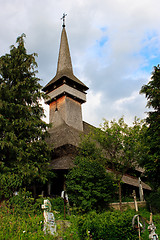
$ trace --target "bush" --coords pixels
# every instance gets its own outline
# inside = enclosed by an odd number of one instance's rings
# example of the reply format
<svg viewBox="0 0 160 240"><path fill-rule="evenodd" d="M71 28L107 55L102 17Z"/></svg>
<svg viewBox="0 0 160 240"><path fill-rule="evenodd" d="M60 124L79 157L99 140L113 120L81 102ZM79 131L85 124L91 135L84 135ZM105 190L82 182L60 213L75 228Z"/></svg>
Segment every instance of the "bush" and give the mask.
<svg viewBox="0 0 160 240"><path fill-rule="evenodd" d="M148 198L147 199L147 203L148 209L153 211L155 213L160 213L160 188L155 192L151 192Z"/></svg>
<svg viewBox="0 0 160 240"><path fill-rule="evenodd" d="M99 210L106 209L106 208L108 204L111 200L116 188L113 179L111 175L107 173L104 167L98 163L87 160L82 160L76 167L71 170L67 176L67 191L69 196L69 200L71 204L71 205L75 205L81 209L81 210L86 212L94 209Z"/></svg>
<svg viewBox="0 0 160 240"><path fill-rule="evenodd" d="M10 207L13 205L7 206L6 202L1 203L0 210L1 227L0 228L0 239L9 240L25 239L36 240L42 239L51 240L51 239L78 240L90 239L91 234L93 240L109 240L107 239L116 240L122 239L133 240L138 240L138 232L132 229L132 217L136 214L134 210L128 210L124 212L116 211L112 212L112 211L101 213L91 212L87 214L75 216L76 215L68 216L68 221L64 221L59 214L55 214L57 226L57 230L58 236L45 235L43 231L43 223L44 219L43 214L41 207L43 200L42 198L37 200L35 204L29 204L28 199L32 199L29 194L27 191L26 195L29 195L24 202L21 200L20 196L12 199L18 201L14 203L14 209ZM61 209L63 205L63 199L57 198L53 199L54 205L52 205L52 210ZM153 215L153 221L157 227L156 232L160 237L160 215ZM145 210L140 210L140 215L144 217L149 220L150 213ZM148 239L148 231L146 226L146 230L141 239L144 240Z"/></svg>
<svg viewBox="0 0 160 240"><path fill-rule="evenodd" d="M11 205L11 203L5 201L1 203L0 208L0 217L1 221L0 228L0 239L8 240L12 239L13 240L21 239L26 240L30 239L31 240L38 240L42 239L51 240L55 239L75 240L79 240L78 232L77 227L77 221L75 216L71 216L68 221L64 221L58 213L54 214L56 219L57 229L57 235L53 236L49 234L44 234L43 229L44 219L43 214L43 210L39 211L35 210L40 208L43 201L43 199L38 199L38 203L32 204L27 206L28 200L30 197L26 199L20 197L20 194L12 198L11 202L14 202L16 199L15 203ZM62 208L63 199L59 198L55 198L57 199L53 199L54 206L52 204L52 210L58 209ZM22 207L24 203L24 208ZM48 200L52 201L52 199Z"/></svg>
<svg viewBox="0 0 160 240"><path fill-rule="evenodd" d="M43 204L43 198L39 198L35 200L32 196L32 193L23 189L24 190L20 190L17 195L12 196L7 202L7 205L11 208L9 209L14 209L14 212L17 214L37 214L42 213L41 205Z"/></svg>
<svg viewBox="0 0 160 240"><path fill-rule="evenodd" d="M63 198L59 197L55 198L52 199L48 198L50 201L52 206L52 210L57 211L61 214L64 214L64 202Z"/></svg>
<svg viewBox="0 0 160 240"><path fill-rule="evenodd" d="M106 212L97 214L96 212L91 212L82 216L79 216L77 222L79 234L81 240L88 239L90 239L89 236L92 235L92 239L95 240L109 240L107 239L116 240L122 239L133 240L138 240L138 231L133 229L132 226L132 222L133 216L138 213L133 210L128 209L128 210L124 212L116 211L111 212L111 211ZM156 232L160 237L160 215L153 215L153 221L156 227ZM149 220L150 218L150 213L145 209L140 209L139 213L144 219ZM146 223L145 233L141 233L141 239L144 240L148 239L149 233L147 228L148 224Z"/></svg>
<svg viewBox="0 0 160 240"><path fill-rule="evenodd" d="M26 208L26 213L29 213L24 215L24 209L19 210L19 214L13 209L8 208L5 203L6 202L3 202L0 209L0 217L1 221L0 234L0 239L9 240L15 240L19 239L28 240L28 239L32 240L45 239L49 240L53 239L53 236L47 235L45 237L43 230L43 214L32 214L34 213L29 214L30 209Z"/></svg>
<svg viewBox="0 0 160 240"><path fill-rule="evenodd" d="M18 195L12 196L7 202L8 208L9 206L11 210L12 209L14 208L14 212L18 213L17 214L21 213L26 214L24 213L35 214L39 214L43 213L42 207L41 209L44 199L48 199L51 203L52 207L52 210L56 211L60 214L62 215L64 212L64 201L61 197L53 198L48 198L50 197L44 198L42 197L35 199L32 197L32 193L23 189L18 192Z"/></svg>
<svg viewBox="0 0 160 240"><path fill-rule="evenodd" d="M1 169L0 170L0 200L7 199L8 199L12 196L14 191L16 190L14 189L19 189L22 185L22 181L20 176L17 174L9 172L5 173L3 173L3 168Z"/></svg>
<svg viewBox="0 0 160 240"><path fill-rule="evenodd" d="M101 239L106 240L110 239L114 240L125 239L130 240L134 240L138 239L138 235L136 231L133 230L132 225L132 219L134 215L134 211L127 211L122 213L119 211L115 211L113 212L107 212L99 214L95 212L91 212L90 214L79 217L78 224L79 232L81 239L86 239L89 234L88 231L92 235L92 239L95 240L99 240Z"/></svg>

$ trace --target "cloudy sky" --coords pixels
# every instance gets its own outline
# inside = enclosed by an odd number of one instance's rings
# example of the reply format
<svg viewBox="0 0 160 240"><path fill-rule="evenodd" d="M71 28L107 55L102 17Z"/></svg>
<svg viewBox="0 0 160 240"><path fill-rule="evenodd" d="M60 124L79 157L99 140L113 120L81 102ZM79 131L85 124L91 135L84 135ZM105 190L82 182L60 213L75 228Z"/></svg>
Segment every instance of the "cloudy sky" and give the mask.
<svg viewBox="0 0 160 240"><path fill-rule="evenodd" d="M36 52L38 55L37 61L38 65L38 76L41 80L42 87L53 78L56 72L57 63L62 23L60 19L64 12L67 13L66 22L66 27L74 72L77 77L89 87L87 97L87 101L83 106L83 119L91 124L98 126L103 122L103 118L108 120L117 119L124 115L126 123L131 124L135 116L142 118L146 117L146 100L144 96L139 94L141 87L148 82L154 65L160 64L160 13L159 15L160 4L160 0L56 0L0 0L0 57L9 51L9 46L15 43L17 37L24 33L28 36L25 40L28 53Z"/></svg>

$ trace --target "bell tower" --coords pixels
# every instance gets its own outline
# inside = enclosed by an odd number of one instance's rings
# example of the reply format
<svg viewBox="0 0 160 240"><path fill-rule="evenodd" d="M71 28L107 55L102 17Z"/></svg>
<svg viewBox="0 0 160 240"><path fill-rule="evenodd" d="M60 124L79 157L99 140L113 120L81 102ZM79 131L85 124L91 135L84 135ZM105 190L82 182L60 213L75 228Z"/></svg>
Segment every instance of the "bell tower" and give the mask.
<svg viewBox="0 0 160 240"><path fill-rule="evenodd" d="M81 104L86 103L86 91L89 88L84 84L74 75L73 71L72 64L69 47L67 37L65 26L65 14L62 18L63 20L62 31L61 36L58 61L57 67L57 71L55 76L43 89L46 93L48 97L46 101L50 108L50 123L52 123L52 129L65 123L69 126L81 131L83 131L83 122L82 117Z"/></svg>

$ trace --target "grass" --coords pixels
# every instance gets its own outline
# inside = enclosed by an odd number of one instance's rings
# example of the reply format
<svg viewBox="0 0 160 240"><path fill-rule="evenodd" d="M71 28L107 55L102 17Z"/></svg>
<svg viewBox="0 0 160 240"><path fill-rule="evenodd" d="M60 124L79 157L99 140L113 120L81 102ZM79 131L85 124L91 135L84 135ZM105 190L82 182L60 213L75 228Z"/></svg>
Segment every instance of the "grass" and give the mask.
<svg viewBox="0 0 160 240"><path fill-rule="evenodd" d="M75 214L70 216L66 216L67 220L64 220L63 211L58 211L59 207L58 208L54 202L53 206L57 209L54 213L56 219L58 236L54 236L47 234L45 235L43 231L43 212L41 208L41 203L44 200L38 200L38 204L33 204L30 198L26 199L31 203L31 207L26 206L23 202L17 205L10 205L9 202L5 202L1 203L0 210L0 239L5 240L20 240L18 239L27 240L34 240L38 239L41 240L45 239L49 240L52 239L77 240L81 240L90 239L88 234L82 238L80 226L78 223L79 219L84 217L79 214ZM153 220L157 228L156 232L160 237L160 214L158 214L153 216ZM148 220L149 220L149 212L144 209L140 209L140 214ZM144 240L148 239L148 232L147 227L145 231L141 238ZM97 218L104 216L105 213L99 215L95 213L95 215ZM128 214L130 214L134 216L135 212L128 210ZM83 228L85 226L86 228L82 229L87 232L88 230L84 222ZM101 226L97 226L97 231L99 231L100 227ZM114 214L111 210L110 215ZM63 209L63 205L61 205L60 208ZM111 240L118 239L119 238L114 238ZM59 199L59 206L63 201L60 203ZM101 227L102 232L104 230ZM125 239L130 239L129 237ZM105 240L105 237L102 238Z"/></svg>
<svg viewBox="0 0 160 240"><path fill-rule="evenodd" d="M43 231L43 222L44 218L43 215L43 211L41 211L41 214L38 210L38 214L32 213L27 213L26 209L21 211L21 213L19 209L13 208L8 207L5 202L3 202L0 207L0 239L5 240L17 240L21 239L23 240L27 240L48 239L46 240L55 239L59 239L60 235L64 239L74 239L78 240L79 239L78 234L78 232L75 226L76 226L76 222L74 216L69 217L68 216L69 220L64 220L62 214L61 214L56 211L55 214L57 224L57 228L58 236L54 236L47 234L45 235Z"/></svg>

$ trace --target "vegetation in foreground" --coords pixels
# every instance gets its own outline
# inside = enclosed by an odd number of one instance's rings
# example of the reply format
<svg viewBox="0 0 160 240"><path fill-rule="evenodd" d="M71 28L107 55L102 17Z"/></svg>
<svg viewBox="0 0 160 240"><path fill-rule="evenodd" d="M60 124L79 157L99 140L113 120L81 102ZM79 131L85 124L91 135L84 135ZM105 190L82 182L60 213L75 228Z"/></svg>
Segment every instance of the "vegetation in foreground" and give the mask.
<svg viewBox="0 0 160 240"><path fill-rule="evenodd" d="M22 239L29 239L33 240L38 239L60 239L60 237L65 240L69 239L78 240L83 240L92 238L94 240L99 240L101 239L106 240L110 239L114 240L123 239L134 240L138 239L138 235L137 231L132 229L132 217L136 214L134 210L129 209L123 212L111 210L100 213L93 211L83 214L76 210L78 209L72 209L70 215L66 214L66 218L64 221L64 213L63 211L64 207L63 203L63 199L59 198L55 199L50 199L53 207L53 213L54 213L57 225L57 235L53 237L52 235L47 234L45 235L43 231L43 210L40 208L43 202L43 198L40 198L35 201L28 192L23 192L18 195L11 198L7 201L2 202L0 206L0 217L1 221L0 228L0 239L8 240L9 239L15 240ZM154 213L153 220L157 228L156 232L160 237L160 215ZM139 214L149 220L150 213L145 209L141 209ZM142 235L142 240L148 239L148 235L147 224L146 229Z"/></svg>

